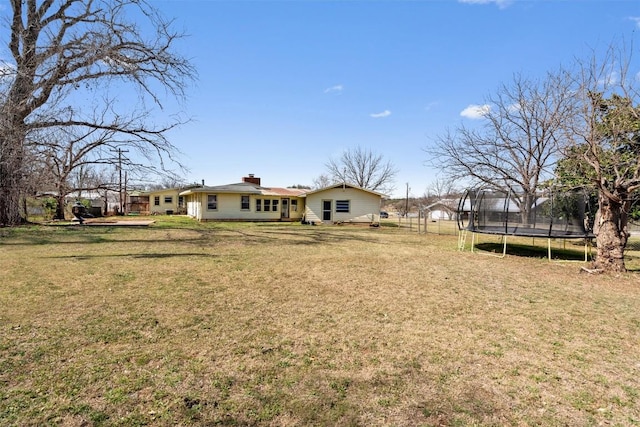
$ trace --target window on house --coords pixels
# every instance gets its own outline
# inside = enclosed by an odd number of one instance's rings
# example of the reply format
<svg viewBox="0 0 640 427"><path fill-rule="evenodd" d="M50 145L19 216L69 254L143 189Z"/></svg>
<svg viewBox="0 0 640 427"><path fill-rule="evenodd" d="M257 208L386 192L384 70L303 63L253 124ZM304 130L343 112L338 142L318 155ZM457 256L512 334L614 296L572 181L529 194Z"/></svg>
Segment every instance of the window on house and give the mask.
<svg viewBox="0 0 640 427"><path fill-rule="evenodd" d="M208 195L207 198L207 209L210 210L217 210L217 195Z"/></svg>
<svg viewBox="0 0 640 427"><path fill-rule="evenodd" d="M256 211L258 212L262 211L262 199L256 199Z"/></svg>
<svg viewBox="0 0 640 427"><path fill-rule="evenodd" d="M160 196L154 196L154 206L159 206L160 204Z"/></svg>
<svg viewBox="0 0 640 427"><path fill-rule="evenodd" d="M350 201L348 200L336 200L336 212L339 213L348 213L350 210Z"/></svg>
<svg viewBox="0 0 640 427"><path fill-rule="evenodd" d="M271 200L267 199L264 199L264 210L265 212L269 212L271 210L270 207Z"/></svg>
<svg viewBox="0 0 640 427"><path fill-rule="evenodd" d="M291 211L297 212L298 208L298 200L294 199L293 199L290 201Z"/></svg>
<svg viewBox="0 0 640 427"><path fill-rule="evenodd" d="M180 207L184 207L184 198L183 196L179 196L178 199L178 206Z"/></svg>
<svg viewBox="0 0 640 427"><path fill-rule="evenodd" d="M247 195L242 195L241 198L241 210L248 210L250 209L250 205L249 196Z"/></svg>
<svg viewBox="0 0 640 427"><path fill-rule="evenodd" d="M275 199L273 200L272 201L272 211L276 212L278 211L279 201L280 200Z"/></svg>
<svg viewBox="0 0 640 427"><path fill-rule="evenodd" d="M165 196L164 199L164 203L167 204L171 204L173 203L173 199L172 196Z"/></svg>

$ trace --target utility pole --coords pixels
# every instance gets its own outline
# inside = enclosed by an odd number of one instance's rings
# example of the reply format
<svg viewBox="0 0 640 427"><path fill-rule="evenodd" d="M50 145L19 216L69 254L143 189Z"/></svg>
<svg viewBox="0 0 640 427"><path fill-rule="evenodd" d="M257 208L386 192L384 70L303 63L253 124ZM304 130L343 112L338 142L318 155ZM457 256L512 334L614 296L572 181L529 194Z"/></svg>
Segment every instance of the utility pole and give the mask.
<svg viewBox="0 0 640 427"><path fill-rule="evenodd" d="M128 178L128 171L125 171L124 186L124 196L123 213L125 216L128 212L127 211L127 204L126 202L127 198Z"/></svg>
<svg viewBox="0 0 640 427"><path fill-rule="evenodd" d="M405 214L408 218L409 212L409 183L406 183L406 199Z"/></svg>
<svg viewBox="0 0 640 427"><path fill-rule="evenodd" d="M130 150L125 150L118 148L114 150L110 150L118 153L118 161L119 183L119 203L118 214L124 214L123 199L123 186L122 167L123 153L126 153Z"/></svg>

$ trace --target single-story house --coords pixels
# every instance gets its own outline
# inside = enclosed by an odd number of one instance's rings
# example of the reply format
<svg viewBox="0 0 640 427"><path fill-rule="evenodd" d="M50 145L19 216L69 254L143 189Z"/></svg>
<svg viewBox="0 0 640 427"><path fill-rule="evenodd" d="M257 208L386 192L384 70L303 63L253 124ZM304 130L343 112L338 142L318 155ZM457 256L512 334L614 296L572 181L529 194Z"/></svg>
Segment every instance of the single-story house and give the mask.
<svg viewBox="0 0 640 427"><path fill-rule="evenodd" d="M299 189L262 187L260 178L250 175L238 183L216 186L203 186L187 189L178 195L184 199L186 214L200 221L218 220L223 221L292 221L301 220L304 214L304 200L301 196L305 190Z"/></svg>
<svg viewBox="0 0 640 427"><path fill-rule="evenodd" d="M450 199L441 199L425 207L424 209L430 220L451 220L455 218L456 213L458 206L458 200Z"/></svg>
<svg viewBox="0 0 640 427"><path fill-rule="evenodd" d="M190 188L178 194L183 198L187 215L201 221L303 221L316 224L332 224L337 222L360 223L378 222L382 194L347 184L334 185L317 190L265 187L261 185L261 179L251 174L238 183L216 186L202 186Z"/></svg>

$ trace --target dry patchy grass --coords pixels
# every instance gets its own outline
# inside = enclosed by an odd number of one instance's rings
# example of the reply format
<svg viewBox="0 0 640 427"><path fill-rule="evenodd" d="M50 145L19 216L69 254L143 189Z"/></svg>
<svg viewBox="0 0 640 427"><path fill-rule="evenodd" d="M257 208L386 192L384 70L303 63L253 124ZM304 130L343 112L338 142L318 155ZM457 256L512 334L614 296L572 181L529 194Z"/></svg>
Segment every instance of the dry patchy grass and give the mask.
<svg viewBox="0 0 640 427"><path fill-rule="evenodd" d="M263 425L267 426L320 425L458 426L475 425L640 425L640 281L637 273L614 276L591 276L579 272L579 264L559 264L533 257L507 256L504 260L456 251L456 237L420 235L395 228L320 227L274 224L198 224L170 217L147 229L74 227L38 227L0 231L0 425L157 425Z"/></svg>

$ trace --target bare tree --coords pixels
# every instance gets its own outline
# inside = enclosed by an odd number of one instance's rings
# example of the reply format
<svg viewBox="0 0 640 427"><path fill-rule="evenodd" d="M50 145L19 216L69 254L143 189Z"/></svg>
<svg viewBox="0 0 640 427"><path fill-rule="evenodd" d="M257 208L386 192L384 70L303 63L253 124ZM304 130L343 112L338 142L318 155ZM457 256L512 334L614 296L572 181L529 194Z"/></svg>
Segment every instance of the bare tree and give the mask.
<svg viewBox="0 0 640 427"><path fill-rule="evenodd" d="M428 185L423 196L419 198L419 202L423 209L439 201L442 205L447 207L450 213L454 212L457 208L460 191L456 185L456 181L449 177L441 177L443 176L437 178Z"/></svg>
<svg viewBox="0 0 640 427"><path fill-rule="evenodd" d="M632 77L629 73L630 50L612 45L600 59L595 53L589 61L578 61L576 71L569 72L575 81L574 93L577 100L576 113L571 121L567 122L567 133L571 137L565 148L566 160L560 176L561 180L573 182L587 182L598 191L598 210L594 225L597 248L594 266L605 271L626 271L624 253L629 235L628 223L633 204L640 192L640 95Z"/></svg>
<svg viewBox="0 0 640 427"><path fill-rule="evenodd" d="M161 108L161 90L179 99L183 98L187 82L194 77L195 72L188 61L173 52L174 43L182 36L171 29L171 22L166 21L146 0L10 0L12 11L9 24L8 45L12 58L0 82L4 86L0 100L0 225L14 225L20 223L19 200L24 188L26 145L28 141L35 145L39 141L36 134L50 128L73 127L121 132L123 145L138 144L149 153L162 156L173 152L174 148L164 136L164 132L181 121L172 119L173 124L156 126L148 120L122 119L130 114L120 105L97 122L80 115L77 103L83 90L95 94L108 87L119 89L132 86L142 102L138 104L146 107L145 98ZM152 37L145 37L141 31L141 20L156 30ZM113 98L106 97L103 102L107 105L113 105ZM126 127L133 120L140 127ZM141 118L145 114L137 112L132 117Z"/></svg>
<svg viewBox="0 0 640 427"><path fill-rule="evenodd" d="M553 176L553 167L559 153L559 141L564 137L563 124L569 117L573 101L569 89L571 81L562 73L548 75L545 80L534 80L515 75L512 83L502 85L494 95L488 97L480 128L470 128L464 125L436 137L434 146L425 150L432 158L427 162L440 169L446 176L459 182L467 182L469 186L481 187L511 195L523 214L524 221L529 219L531 208L535 202L538 188L542 181Z"/></svg>
<svg viewBox="0 0 640 427"><path fill-rule="evenodd" d="M425 198L436 199L441 199L449 197L455 197L460 193L460 189L457 188L457 182L449 176L444 177L440 176L430 183L427 187L424 196Z"/></svg>
<svg viewBox="0 0 640 427"><path fill-rule="evenodd" d="M355 149L347 150L341 155L340 159L331 159L325 164L328 174L333 182L348 182L356 185L362 188L383 193L389 193L393 191L393 180L398 171L390 161L384 159L382 155L376 154L369 149L365 149L357 146Z"/></svg>
<svg viewBox="0 0 640 427"><path fill-rule="evenodd" d="M315 189L319 189L327 187L336 182L329 175L325 174L321 174L321 175L314 179L313 182L313 188Z"/></svg>
<svg viewBox="0 0 640 427"><path fill-rule="evenodd" d="M35 153L41 167L49 172L56 194L57 204L56 219L64 219L64 202L69 193L110 189L122 193L123 182L123 171L131 177L135 175L166 175L162 161L164 157L171 157L173 153L172 147L162 136L169 128L148 129L145 125L147 114L114 117L109 113L112 109L110 103L104 103L88 117L80 119L82 113L75 113L66 120L60 120L60 125L34 130L30 136L34 141L27 144L28 151ZM114 183L99 182L95 179L97 170L107 168L116 169L119 175ZM141 163L134 163L128 158L132 155L147 162ZM155 166L156 158L160 159L160 168ZM127 153L129 157L122 156L123 151Z"/></svg>

